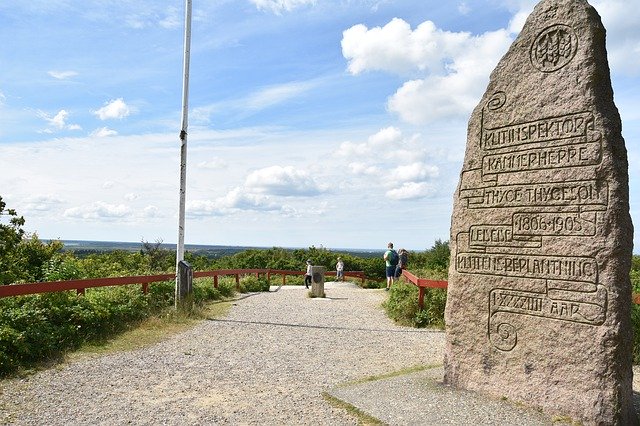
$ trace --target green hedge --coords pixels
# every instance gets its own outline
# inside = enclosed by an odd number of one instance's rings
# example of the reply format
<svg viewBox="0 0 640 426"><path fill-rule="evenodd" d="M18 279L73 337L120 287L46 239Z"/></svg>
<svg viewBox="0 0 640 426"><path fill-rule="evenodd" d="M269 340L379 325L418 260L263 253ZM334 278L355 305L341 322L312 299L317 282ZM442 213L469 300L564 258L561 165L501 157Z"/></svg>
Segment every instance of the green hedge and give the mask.
<svg viewBox="0 0 640 426"><path fill-rule="evenodd" d="M148 295L143 294L138 285L88 289L85 296L79 296L73 291L3 298L0 301L0 376L5 376L23 368L30 368L44 361L58 359L66 352L76 349L85 342L97 341L112 336L129 328L145 318L162 312L174 305L175 284L171 282L163 282L150 285ZM219 288L215 290L210 279L199 279L194 281L194 300L196 304L201 304L208 300L215 300L233 295L235 284L234 280L221 280Z"/></svg>

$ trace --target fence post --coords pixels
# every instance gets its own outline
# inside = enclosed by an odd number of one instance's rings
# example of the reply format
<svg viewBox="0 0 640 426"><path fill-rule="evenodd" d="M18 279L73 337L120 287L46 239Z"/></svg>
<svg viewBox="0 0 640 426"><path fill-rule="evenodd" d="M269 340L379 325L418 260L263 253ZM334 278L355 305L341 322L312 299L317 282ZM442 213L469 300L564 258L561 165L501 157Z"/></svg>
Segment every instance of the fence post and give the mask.
<svg viewBox="0 0 640 426"><path fill-rule="evenodd" d="M421 311L424 309L424 299L425 287L419 286L419 296L418 303L420 312Z"/></svg>
<svg viewBox="0 0 640 426"><path fill-rule="evenodd" d="M218 275L214 275L213 278L214 288L218 289Z"/></svg>
<svg viewBox="0 0 640 426"><path fill-rule="evenodd" d="M189 263L183 260L178 263L178 271L179 279L178 281L179 285L176 285L175 306L176 309L184 312L190 312L193 307L193 290L192 286L193 278L193 270Z"/></svg>

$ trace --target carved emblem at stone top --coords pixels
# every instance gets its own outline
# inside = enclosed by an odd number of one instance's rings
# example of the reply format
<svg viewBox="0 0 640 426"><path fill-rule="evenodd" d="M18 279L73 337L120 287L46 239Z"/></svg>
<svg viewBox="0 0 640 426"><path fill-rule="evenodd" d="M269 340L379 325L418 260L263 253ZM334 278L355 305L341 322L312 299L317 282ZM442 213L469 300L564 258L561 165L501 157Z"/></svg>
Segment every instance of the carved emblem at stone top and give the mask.
<svg viewBox="0 0 640 426"><path fill-rule="evenodd" d="M541 71L546 72L551 72L556 71L568 64L576 54L578 45L578 40L573 30L569 26L558 24L547 28L539 34L532 45L530 54L532 64Z"/></svg>

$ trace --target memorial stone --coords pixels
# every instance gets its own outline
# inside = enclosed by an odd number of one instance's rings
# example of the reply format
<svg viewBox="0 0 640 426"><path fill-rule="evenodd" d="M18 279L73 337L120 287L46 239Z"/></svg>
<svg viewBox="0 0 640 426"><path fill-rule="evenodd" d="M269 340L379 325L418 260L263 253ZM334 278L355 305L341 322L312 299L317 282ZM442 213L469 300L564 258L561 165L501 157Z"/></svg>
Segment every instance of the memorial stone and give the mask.
<svg viewBox="0 0 640 426"><path fill-rule="evenodd" d="M451 229L451 260L446 315L445 383L458 388L472 390L539 408L549 414L567 416L585 424L637 424L632 398L632 332L630 320L631 292L629 277L633 231L629 211L628 165L620 118L614 102L605 44L605 31L597 11L584 0L543 0L536 6L516 40L491 75L488 88L469 120L467 145L459 185L455 195Z"/></svg>
<svg viewBox="0 0 640 426"><path fill-rule="evenodd" d="M318 297L325 298L325 293L324 288L326 268L323 266L312 266L312 285L311 292L314 297Z"/></svg>

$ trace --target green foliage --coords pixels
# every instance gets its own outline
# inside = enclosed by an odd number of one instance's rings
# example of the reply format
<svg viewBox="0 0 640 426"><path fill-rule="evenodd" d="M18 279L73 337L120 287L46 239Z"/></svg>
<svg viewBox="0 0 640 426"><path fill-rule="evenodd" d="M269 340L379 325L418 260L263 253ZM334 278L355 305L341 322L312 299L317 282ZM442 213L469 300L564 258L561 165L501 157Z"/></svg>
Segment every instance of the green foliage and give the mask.
<svg viewBox="0 0 640 426"><path fill-rule="evenodd" d="M15 263L17 259L16 248L21 241L24 234L22 227L25 222L24 218L17 215L16 211L12 209L6 209L6 204L0 196L0 284L7 284L19 279L19 274L15 267Z"/></svg>
<svg viewBox="0 0 640 426"><path fill-rule="evenodd" d="M148 265L148 273L153 274L158 274L175 268L176 258L175 254L172 252L163 248L161 239L157 239L155 243L150 243L146 241L142 241L142 247L140 253L146 260L146 264Z"/></svg>
<svg viewBox="0 0 640 426"><path fill-rule="evenodd" d="M633 353L633 364L640 364L640 306L634 303L631 310L631 317L632 327L634 331L632 351Z"/></svg>
<svg viewBox="0 0 640 426"><path fill-rule="evenodd" d="M389 294L389 298L382 304L388 316L399 324L409 326L416 326L415 318L419 311L418 302L418 289L416 286L402 282L397 282L392 288Z"/></svg>
<svg viewBox="0 0 640 426"><path fill-rule="evenodd" d="M21 368L28 368L46 360L59 358L67 351L75 349L83 343L105 339L134 325L143 319L172 309L174 301L175 282L163 282L150 285L150 292L145 296L137 285L88 289L85 296L79 296L72 292L62 292L0 299L0 376L10 374ZM218 289L214 289L211 280L199 279L194 281L194 302L201 305L207 300L215 300L233 294L233 286L222 282Z"/></svg>
<svg viewBox="0 0 640 426"><path fill-rule="evenodd" d="M43 277L44 281L58 281L78 279L82 277L81 269L79 265L79 261L74 256L67 253L57 253L43 266Z"/></svg>
<svg viewBox="0 0 640 426"><path fill-rule="evenodd" d="M425 269L433 271L447 271L449 266L450 258L450 251L448 241L443 242L437 239L431 249L421 252L409 253L409 268L414 269Z"/></svg>
<svg viewBox="0 0 640 426"><path fill-rule="evenodd" d="M640 293L640 256L634 255L632 258L630 276L631 283L633 292Z"/></svg>
<svg viewBox="0 0 640 426"><path fill-rule="evenodd" d="M400 324L415 327L444 327L444 313L446 302L446 289L431 288L425 289L424 298L424 310L419 310L418 301L419 290L415 285L402 281L398 281L391 288L388 300L382 304L389 317Z"/></svg>
<svg viewBox="0 0 640 426"><path fill-rule="evenodd" d="M6 209L6 205L0 196L0 285L18 282L31 282L42 281L45 277L44 271L49 261L62 249L63 245L61 241L50 241L44 244L35 233L28 236L22 228L25 222L24 218L20 216L12 209Z"/></svg>
<svg viewBox="0 0 640 426"><path fill-rule="evenodd" d="M63 246L61 241L54 240L44 243L38 238L37 234L34 233L23 239L17 247L16 252L15 266L19 271L19 280L25 282L36 282L43 281L45 277L44 271L49 262L55 255L59 253Z"/></svg>
<svg viewBox="0 0 640 426"><path fill-rule="evenodd" d="M266 278L261 276L260 279L254 275L246 275L242 277L241 276L239 288L240 292L244 293L251 292L262 292L269 291L270 285Z"/></svg>

